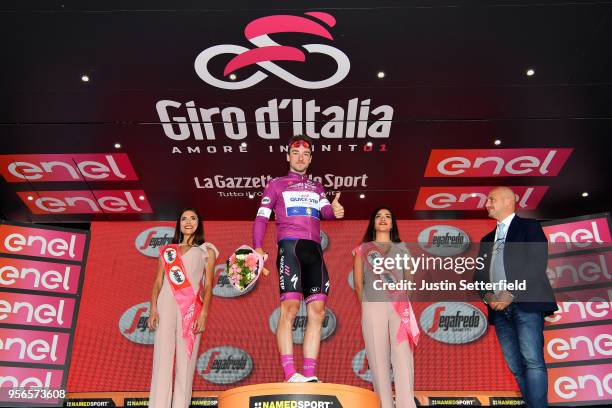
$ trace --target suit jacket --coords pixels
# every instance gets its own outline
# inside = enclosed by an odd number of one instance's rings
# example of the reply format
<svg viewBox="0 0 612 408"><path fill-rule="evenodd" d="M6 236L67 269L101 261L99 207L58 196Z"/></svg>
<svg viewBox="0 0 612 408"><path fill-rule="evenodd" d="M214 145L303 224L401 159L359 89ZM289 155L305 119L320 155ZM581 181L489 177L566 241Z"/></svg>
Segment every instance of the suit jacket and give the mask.
<svg viewBox="0 0 612 408"><path fill-rule="evenodd" d="M546 274L548 259L548 250L547 239L540 224L537 220L522 218L515 215L507 229L503 257L503 262L507 281L512 282L517 279L519 282L526 281L526 291L510 291L514 297L513 301L521 310L533 312L539 311L551 315L557 308L552 288ZM482 238L479 254L484 260L484 268L475 272L474 281L490 282L490 265L496 230L496 228ZM494 311L488 306L489 323L493 322ZM483 300L485 295L492 291L481 291L480 295Z"/></svg>

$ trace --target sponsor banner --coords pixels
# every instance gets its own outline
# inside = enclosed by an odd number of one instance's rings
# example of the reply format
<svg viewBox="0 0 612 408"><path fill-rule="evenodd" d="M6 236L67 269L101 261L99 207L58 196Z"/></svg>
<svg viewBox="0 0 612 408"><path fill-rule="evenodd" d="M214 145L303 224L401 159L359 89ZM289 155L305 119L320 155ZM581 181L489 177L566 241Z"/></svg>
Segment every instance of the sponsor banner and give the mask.
<svg viewBox="0 0 612 408"><path fill-rule="evenodd" d="M454 406L452 407L461 406L480 406L482 405L480 401L477 397L428 397L428 405L433 406Z"/></svg>
<svg viewBox="0 0 612 408"><path fill-rule="evenodd" d="M296 408L344 408L336 396L326 395L317 395L311 394L307 395L291 394L277 394L273 395L267 395L250 397L248 408L275 408L279 407Z"/></svg>
<svg viewBox="0 0 612 408"><path fill-rule="evenodd" d="M148 322L150 315L150 302L144 302L132 306L121 315L118 326L122 335L130 341L139 344L150 345L154 344L155 333L149 330L148 326Z"/></svg>
<svg viewBox="0 0 612 408"><path fill-rule="evenodd" d="M292 329L292 335L293 343L298 344L303 344L305 331L307 323L307 310L304 302L302 300L298 313L295 318ZM321 340L325 340L333 334L337 325L337 320L335 315L328 305L327 305L324 319L322 325ZM280 307L277 307L272 313L269 318L269 325L271 332L275 334L280 316Z"/></svg>
<svg viewBox="0 0 612 408"><path fill-rule="evenodd" d="M525 406L525 403L522 398L518 397L489 397L489 405L492 406Z"/></svg>
<svg viewBox="0 0 612 408"><path fill-rule="evenodd" d="M73 321L77 312L76 305L81 277L84 271L83 261L87 253L88 233L35 228L18 225L0 224L0 253L7 255L0 257L0 289L10 288L12 292L0 291L0 325L19 325L19 328L0 327L0 386L14 388L26 388L19 399L9 398L4 392L0 397L0 402L12 402L32 406L59 405L66 395L66 390L62 386L68 368L66 364L70 359L72 337L74 333ZM53 331L26 329L23 325L44 329L54 328L70 329L70 333ZM32 368L10 367L9 364L27 364ZM33 256L48 259L36 261L22 258ZM41 365L55 366L55 369L37 368ZM40 392L30 388L44 388ZM30 294L20 293L26 289Z"/></svg>
<svg viewBox="0 0 612 408"><path fill-rule="evenodd" d="M607 364L553 368L548 368L549 386L549 393L548 397L549 403L579 403L591 402L596 403L609 400L612 400L612 363Z"/></svg>
<svg viewBox="0 0 612 408"><path fill-rule="evenodd" d="M66 264L51 262L44 262L11 258L4 258L0 257L0 288L22 289L65 294L77 294L81 271L81 267L76 265Z"/></svg>
<svg viewBox="0 0 612 408"><path fill-rule="evenodd" d="M2 387L19 388L32 388L61 389L63 372L62 370L39 368L30 368L7 366L0 366L0 376Z"/></svg>
<svg viewBox="0 0 612 408"><path fill-rule="evenodd" d="M57 365L65 363L67 357L70 335L67 333L63 333L31 330L24 330L0 328L0 361L9 362L48 364L53 364Z"/></svg>
<svg viewBox="0 0 612 408"><path fill-rule="evenodd" d="M48 182L71 181L122 181L139 180L126 153L98 154L36 154L14 155L0 155L0 173L7 182Z"/></svg>
<svg viewBox="0 0 612 408"><path fill-rule="evenodd" d="M145 230L164 224L156 221L140 222L93 222L91 228L91 252L88 256L87 277L82 284L85 295L79 304L78 335L74 340L67 388L73 392L84 392L97 389L117 392L122 390L147 391L151 380L153 337L146 329L149 313L148 304L157 260L143 255L135 249L135 238ZM214 297L197 358L200 364L194 379L194 389L224 390L237 386L282 381L282 370L278 362L278 351L274 341L275 321L270 327L270 316L279 305L277 274L273 273L246 296L235 298ZM322 353L328 355L318 369L326 381L368 388L365 351L355 358L355 354L363 349L359 303L347 282L352 263L347 257L365 231L364 221L348 221L341 224L322 223L331 243L324 254L328 270L339 272L327 304L334 315L327 314L323 329ZM423 345L415 355L415 388L427 390L456 391L483 390L488 395L497 395L491 388L490 377L477 368L486 363L498 376L496 382L498 389L515 390L516 383L507 369L494 332L488 330L479 340L460 345L440 342L424 334L420 337ZM223 253L231 253L240 242L249 242L252 235L252 226L241 221L206 221L206 238ZM447 221L425 220L399 221L399 228L405 241L415 243L422 230L435 225L451 225L464 231L474 240L491 230L491 220L459 220ZM271 259L276 259L275 226L269 222L264 247L269 249ZM294 334L300 342L306 320L303 312L296 320ZM238 351L223 354L218 348L224 346L242 350L251 357L252 369L246 376L250 362ZM416 316L420 317L429 302L412 302ZM93 365L107 376L90 376ZM469 250L452 260L472 254L476 249L472 244ZM110 312L101 306L111 301L115 308ZM217 265L217 277L224 269L224 265ZM424 252L416 244L414 255ZM346 353L346 344L355 345ZM297 355L296 363L301 365L301 356ZM90 330L93 321L98 330ZM117 404L122 405L123 395ZM223 283L216 278L215 284Z"/></svg>
<svg viewBox="0 0 612 408"><path fill-rule="evenodd" d="M196 364L198 375L210 383L224 385L237 383L248 377L253 369L253 361L250 355L246 351L236 347L230 346L220 346L208 350L199 357Z"/></svg>
<svg viewBox="0 0 612 408"><path fill-rule="evenodd" d="M612 301L600 300L599 301L583 302L561 302L557 301L558 309L553 315L545 317L545 323L546 327L551 328L557 325L575 323L584 323L612 319Z"/></svg>
<svg viewBox="0 0 612 408"><path fill-rule="evenodd" d="M86 233L80 233L46 229L33 228L6 224L0 224L0 253L25 256L32 256L63 260L82 261L85 250L86 238Z"/></svg>
<svg viewBox="0 0 612 408"><path fill-rule="evenodd" d="M135 246L138 251L144 255L150 257L155 258L159 258L159 248L172 243L175 228L168 226L157 226L155 227L149 228L139 233L135 240Z"/></svg>
<svg viewBox="0 0 612 408"><path fill-rule="evenodd" d="M573 149L569 148L534 148L530 149L432 149L426 168L424 177L489 177L534 176L538 177L547 176L557 176L570 155Z"/></svg>
<svg viewBox="0 0 612 408"><path fill-rule="evenodd" d="M450 187L420 187L414 210L484 210L486 201L488 194L495 186L466 186L458 187L454 186ZM517 210L529 210L536 209L542 198L548 189L548 186L510 186L515 193L517 204Z"/></svg>
<svg viewBox="0 0 612 408"><path fill-rule="evenodd" d="M428 306L421 314L419 321L422 329L431 338L439 342L450 344L463 344L473 342L485 334L487 330L488 324L486 316L476 307L468 303L456 302L438 302Z"/></svg>
<svg viewBox="0 0 612 408"><path fill-rule="evenodd" d="M546 273L553 289L560 289L588 285L612 284L612 251L601 252L570 256L553 258L549 259ZM548 247L551 249L558 246L558 244Z"/></svg>
<svg viewBox="0 0 612 408"><path fill-rule="evenodd" d="M149 405L149 399L147 398L137 398L131 397L133 398L124 398L123 402L123 406L126 407L148 407Z"/></svg>
<svg viewBox="0 0 612 408"><path fill-rule="evenodd" d="M448 225L435 225L425 229L418 234L418 244L423 250L432 255L439 256L453 256L458 255L466 251L470 245L470 240L467 233L456 227Z"/></svg>
<svg viewBox="0 0 612 408"><path fill-rule="evenodd" d="M273 179L273 175L246 176L238 176L232 177L225 175L218 175L202 178L194 177L194 182L197 189L236 190L249 190L258 195L262 195L262 191L269 181ZM309 179L319 182L325 188L333 191L342 188L368 188L367 182L369 177L366 173L357 176L341 175L327 173L322 176L317 176L309 175Z"/></svg>
<svg viewBox="0 0 612 408"><path fill-rule="evenodd" d="M109 407L113 408L117 406L112 398L70 398L65 401L63 406L66 407L80 408L87 407Z"/></svg>
<svg viewBox="0 0 612 408"><path fill-rule="evenodd" d="M563 302L567 303L578 302L607 302L612 304L612 286L607 287L598 287L581 290L571 291L564 291L555 293L555 298L557 302Z"/></svg>
<svg viewBox="0 0 612 408"><path fill-rule="evenodd" d="M70 328L72 324L75 307L75 299L50 296L44 296L5 292L0 294L0 323L5 324L14 324L52 328Z"/></svg>
<svg viewBox="0 0 612 408"><path fill-rule="evenodd" d="M603 248L612 246L612 239L609 222L607 217L600 217L582 221L570 222L553 225L546 225L542 227L547 236L549 243L558 245L551 245L551 254L561 253L582 250Z"/></svg>
<svg viewBox="0 0 612 408"><path fill-rule="evenodd" d="M548 330L544 332L545 349L545 359L547 363L573 362L612 358L612 324L604 325L590 326L575 328L556 330Z"/></svg>
<svg viewBox="0 0 612 408"><path fill-rule="evenodd" d="M25 191L16 193L33 214L92 214L109 213L116 214L149 213L153 212L143 191L139 190L72 190L68 191Z"/></svg>
<svg viewBox="0 0 612 408"><path fill-rule="evenodd" d="M218 405L218 398L216 397L192 397L190 404L191 407L217 407Z"/></svg>

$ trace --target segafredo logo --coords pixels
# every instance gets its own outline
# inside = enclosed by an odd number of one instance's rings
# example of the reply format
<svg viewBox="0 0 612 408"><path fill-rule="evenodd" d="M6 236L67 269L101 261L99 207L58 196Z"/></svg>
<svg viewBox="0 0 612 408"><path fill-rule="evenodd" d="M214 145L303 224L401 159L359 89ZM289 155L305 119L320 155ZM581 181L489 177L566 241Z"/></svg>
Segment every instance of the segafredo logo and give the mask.
<svg viewBox="0 0 612 408"><path fill-rule="evenodd" d="M257 285L257 283L251 286L245 291L241 292L234 287L230 282L229 278L227 274L227 268L225 264L218 264L215 268L215 277L218 273L218 277L215 284L213 288L213 295L221 297L228 298L238 297L246 294L251 292Z"/></svg>
<svg viewBox="0 0 612 408"><path fill-rule="evenodd" d="M253 361L250 355L242 349L230 346L220 346L208 350L199 357L196 365L198 374L203 378L208 381L215 384L230 384L238 382L247 377L251 372L253 368Z"/></svg>
<svg viewBox="0 0 612 408"><path fill-rule="evenodd" d="M150 314L150 302L144 302L133 306L126 310L122 315L119 321L119 330L123 336L132 342L147 345L154 344L154 340L155 334L149 330L147 326Z"/></svg>
<svg viewBox="0 0 612 408"><path fill-rule="evenodd" d="M306 305L302 302L298 313L295 318L292 329L293 339L293 343L298 344L303 344L304 338L304 334L307 322ZM324 340L331 336L335 331L337 323L336 317L330 308L327 307L324 319L322 325L321 340ZM275 309L269 318L269 325L272 332L276 333L277 328L280 315L280 307Z"/></svg>
<svg viewBox="0 0 612 408"><path fill-rule="evenodd" d="M436 225L427 228L419 233L418 238L419 246L425 251L433 255L440 256L452 256L460 254L464 252L469 248L470 242L468 235L462 230L453 226L445 225Z"/></svg>
<svg viewBox="0 0 612 408"><path fill-rule="evenodd" d="M208 48L200 53L195 60L194 67L197 74L202 80L211 85L222 89L235 90L248 88L257 84L267 78L270 73L297 87L308 89L320 89L332 86L340 82L348 75L350 68L350 62L346 54L338 49L329 45L321 44L306 44L302 46L308 54L323 54L333 59L336 65L336 72L324 80L310 81L299 78L272 61L291 61L307 63L306 54L300 48L281 45L270 38L268 34L283 33L302 33L333 40L332 36L326 27L335 27L336 19L328 13L322 12L306 12L307 17L287 15L275 15L259 18L252 21L245 27L244 33L246 38L255 48L251 49L233 44L226 44L218 45ZM255 65L264 70L258 70L244 80L228 81L216 78L208 69L209 62L214 58L225 54L236 54L224 67L223 76L227 77L238 70L248 66Z"/></svg>
<svg viewBox="0 0 612 408"><path fill-rule="evenodd" d="M322 230L320 230L320 239L322 250L325 251L329 244L329 238L327 234Z"/></svg>
<svg viewBox="0 0 612 408"><path fill-rule="evenodd" d="M375 250L371 250L367 252L366 258L368 263L373 266L374 265L376 265L377 259L382 258L383 258L383 256L379 251Z"/></svg>
<svg viewBox="0 0 612 408"><path fill-rule="evenodd" d="M435 340L443 343L452 344L464 344L474 341L485 334L488 324L485 315L477 308L468 303L456 302L439 302L431 305L424 310L420 317L420 324L425 333Z"/></svg>
<svg viewBox="0 0 612 408"><path fill-rule="evenodd" d="M366 356L366 351L367 350L363 349L356 353L352 360L352 365L353 371L358 377L367 382L372 382L372 378L371 373L368 362Z"/></svg>
<svg viewBox="0 0 612 408"><path fill-rule="evenodd" d="M156 258L159 256L159 248L169 244L171 244L174 233L174 228L162 226L158 226L147 229L143 231L136 237L135 244L137 250L145 256Z"/></svg>
<svg viewBox="0 0 612 408"><path fill-rule="evenodd" d="M177 251L173 248L169 247L171 248L166 248L163 253L163 257L166 263L170 264L174 262L176 260L177 256Z"/></svg>
<svg viewBox="0 0 612 408"><path fill-rule="evenodd" d="M353 371L358 377L367 382L372 382L372 378L366 354L366 350L363 349L356 353L352 360L352 365ZM390 378L394 379L392 367L390 370L391 375Z"/></svg>
<svg viewBox="0 0 612 408"><path fill-rule="evenodd" d="M185 276L182 270L179 266L174 266L170 268L170 280L176 285L180 285L184 283L185 281Z"/></svg>

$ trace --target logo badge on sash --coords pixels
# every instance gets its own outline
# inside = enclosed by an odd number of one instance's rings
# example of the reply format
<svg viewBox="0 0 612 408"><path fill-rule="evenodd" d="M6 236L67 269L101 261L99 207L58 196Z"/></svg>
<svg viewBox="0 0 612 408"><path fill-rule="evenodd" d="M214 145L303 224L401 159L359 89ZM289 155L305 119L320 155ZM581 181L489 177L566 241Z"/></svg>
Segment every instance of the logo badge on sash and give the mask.
<svg viewBox="0 0 612 408"><path fill-rule="evenodd" d="M170 247L167 247L163 252L163 257L165 262L169 264L173 263L177 257L177 252L174 248Z"/></svg>
<svg viewBox="0 0 612 408"><path fill-rule="evenodd" d="M181 268L177 266L174 266L170 268L170 280L176 285L180 286L185 280L185 276Z"/></svg>

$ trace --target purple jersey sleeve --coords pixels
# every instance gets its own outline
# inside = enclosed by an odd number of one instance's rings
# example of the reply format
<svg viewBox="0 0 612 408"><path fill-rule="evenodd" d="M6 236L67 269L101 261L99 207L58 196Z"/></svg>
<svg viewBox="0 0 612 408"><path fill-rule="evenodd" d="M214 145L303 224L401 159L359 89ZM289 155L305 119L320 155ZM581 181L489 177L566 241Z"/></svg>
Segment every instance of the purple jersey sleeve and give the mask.
<svg viewBox="0 0 612 408"><path fill-rule="evenodd" d="M262 247L267 224L273 209L276 203L276 192L274 186L274 180L271 180L264 190L263 194L253 227L253 245L254 249Z"/></svg>
<svg viewBox="0 0 612 408"><path fill-rule="evenodd" d="M317 192L319 195L319 211L323 219L330 220L335 218L332 207L328 199L326 198L324 189L323 189L322 185L318 184L317 188Z"/></svg>

